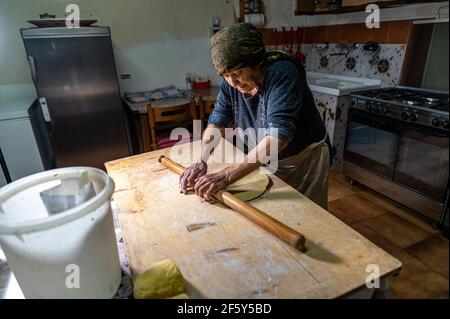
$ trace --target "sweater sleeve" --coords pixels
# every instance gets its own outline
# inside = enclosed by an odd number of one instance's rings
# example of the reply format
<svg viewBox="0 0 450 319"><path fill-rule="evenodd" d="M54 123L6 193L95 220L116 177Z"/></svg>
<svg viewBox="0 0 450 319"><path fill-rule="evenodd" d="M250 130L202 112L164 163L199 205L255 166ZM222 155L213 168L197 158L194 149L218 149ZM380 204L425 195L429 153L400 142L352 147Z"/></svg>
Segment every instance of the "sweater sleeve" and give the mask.
<svg viewBox="0 0 450 319"><path fill-rule="evenodd" d="M296 125L299 112L302 106L302 99L301 84L299 80L298 70L291 70L291 72L279 72L277 76L273 77L268 85L270 89L267 100L267 116L270 135L274 135L289 142L293 139L297 128Z"/></svg>
<svg viewBox="0 0 450 319"><path fill-rule="evenodd" d="M232 101L228 85L224 79L222 84L214 106L213 112L209 115L208 124L212 124L224 127L226 127L233 121Z"/></svg>

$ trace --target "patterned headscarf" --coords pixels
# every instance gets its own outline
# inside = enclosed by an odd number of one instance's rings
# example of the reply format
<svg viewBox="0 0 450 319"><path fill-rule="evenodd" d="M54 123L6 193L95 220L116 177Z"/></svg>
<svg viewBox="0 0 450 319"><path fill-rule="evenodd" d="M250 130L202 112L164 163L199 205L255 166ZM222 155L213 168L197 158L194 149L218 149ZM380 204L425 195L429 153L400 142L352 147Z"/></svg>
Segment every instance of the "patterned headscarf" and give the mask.
<svg viewBox="0 0 450 319"><path fill-rule="evenodd" d="M220 75L245 67L250 67L260 64L265 58L265 47L263 43L261 33L252 24L246 23L239 23L227 27L216 33L211 40L211 49L212 61L216 72Z"/></svg>

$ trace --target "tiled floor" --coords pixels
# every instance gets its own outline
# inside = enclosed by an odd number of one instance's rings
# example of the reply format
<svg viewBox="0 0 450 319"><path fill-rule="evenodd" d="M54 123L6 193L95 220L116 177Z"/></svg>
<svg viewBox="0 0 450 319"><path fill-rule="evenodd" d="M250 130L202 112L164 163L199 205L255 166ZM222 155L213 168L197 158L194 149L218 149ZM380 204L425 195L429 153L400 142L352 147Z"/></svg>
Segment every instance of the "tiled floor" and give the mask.
<svg viewBox="0 0 450 319"><path fill-rule="evenodd" d="M426 219L399 204L360 185L350 185L346 178L337 171L332 171L330 175L329 192L329 211L367 238L391 254L402 262L403 266L399 275L391 278L389 282L391 289L390 298L449 298L449 242L437 230L433 229Z"/></svg>
<svg viewBox="0 0 450 319"><path fill-rule="evenodd" d="M346 179L337 171L332 171L330 175L329 192L329 211L359 232L367 238L397 258L402 262L403 266L399 275L391 278L389 282L391 289L391 298L449 298L449 243L447 239L441 236L439 232L431 227L428 221L406 208L372 191L361 185L350 185ZM10 270L0 255L0 298L5 297L6 287L10 277Z"/></svg>

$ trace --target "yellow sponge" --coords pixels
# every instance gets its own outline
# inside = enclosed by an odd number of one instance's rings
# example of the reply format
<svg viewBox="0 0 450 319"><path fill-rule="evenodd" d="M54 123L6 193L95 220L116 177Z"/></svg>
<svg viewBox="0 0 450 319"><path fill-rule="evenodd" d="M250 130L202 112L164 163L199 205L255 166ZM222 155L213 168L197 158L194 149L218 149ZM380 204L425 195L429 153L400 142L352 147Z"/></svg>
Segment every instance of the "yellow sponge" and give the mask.
<svg viewBox="0 0 450 319"><path fill-rule="evenodd" d="M136 278L134 282L134 297L137 299L148 299L177 298L183 299L187 298L185 283L182 274L174 262L168 259L154 263L148 270L147 270Z"/></svg>

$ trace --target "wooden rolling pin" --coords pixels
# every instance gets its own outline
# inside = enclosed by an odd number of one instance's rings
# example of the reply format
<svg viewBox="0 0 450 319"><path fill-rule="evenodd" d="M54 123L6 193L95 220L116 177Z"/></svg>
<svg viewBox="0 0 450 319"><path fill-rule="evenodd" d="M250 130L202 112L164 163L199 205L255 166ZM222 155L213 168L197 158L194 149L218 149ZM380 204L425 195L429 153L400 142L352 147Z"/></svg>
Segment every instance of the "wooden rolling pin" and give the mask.
<svg viewBox="0 0 450 319"><path fill-rule="evenodd" d="M246 202L239 199L227 191L222 190L213 195L217 200L229 207L263 228L290 245L304 252L305 237L304 236L261 211ZM181 165L164 156L159 157L159 162L179 175L181 175L185 168Z"/></svg>

